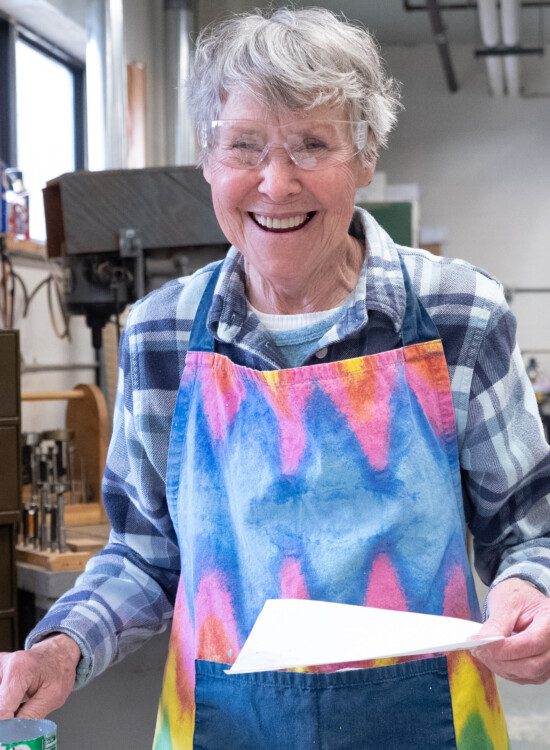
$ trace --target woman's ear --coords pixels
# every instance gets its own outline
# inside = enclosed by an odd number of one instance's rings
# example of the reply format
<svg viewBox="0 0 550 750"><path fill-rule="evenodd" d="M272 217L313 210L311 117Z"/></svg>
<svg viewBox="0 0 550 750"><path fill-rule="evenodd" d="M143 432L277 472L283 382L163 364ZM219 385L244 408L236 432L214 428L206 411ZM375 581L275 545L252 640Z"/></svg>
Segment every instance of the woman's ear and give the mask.
<svg viewBox="0 0 550 750"><path fill-rule="evenodd" d="M375 157L373 157L368 164L361 163L358 168L357 174L356 185L356 189L363 187L367 187L371 182L373 178L376 166L377 161Z"/></svg>
<svg viewBox="0 0 550 750"><path fill-rule="evenodd" d="M211 170L209 164L208 159L207 157L204 163L203 162L202 169L203 175L206 181L210 184L211 182Z"/></svg>

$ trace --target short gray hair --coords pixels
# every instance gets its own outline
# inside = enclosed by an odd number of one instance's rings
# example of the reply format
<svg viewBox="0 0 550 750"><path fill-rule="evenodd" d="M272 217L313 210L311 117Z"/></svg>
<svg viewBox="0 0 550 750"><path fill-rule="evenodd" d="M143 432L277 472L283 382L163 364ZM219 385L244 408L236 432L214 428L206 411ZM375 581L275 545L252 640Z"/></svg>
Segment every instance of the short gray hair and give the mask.
<svg viewBox="0 0 550 750"><path fill-rule="evenodd" d="M388 136L395 124L399 107L399 84L386 73L377 42L366 29L352 24L329 10L320 8L295 9L281 8L274 11L256 11L232 17L220 23L208 26L198 35L192 73L188 82L188 97L191 113L198 128L218 118L230 91L240 91L254 96L267 106L299 111L323 105L348 107L351 120L367 120L371 133L362 155L366 163L377 156L379 148L387 146ZM204 147L199 160L205 162Z"/></svg>

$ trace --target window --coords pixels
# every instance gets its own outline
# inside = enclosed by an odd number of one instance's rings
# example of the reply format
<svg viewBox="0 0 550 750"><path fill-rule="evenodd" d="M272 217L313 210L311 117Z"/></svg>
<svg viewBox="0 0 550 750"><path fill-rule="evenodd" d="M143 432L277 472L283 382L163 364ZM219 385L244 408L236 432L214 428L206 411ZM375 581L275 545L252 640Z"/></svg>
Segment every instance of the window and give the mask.
<svg viewBox="0 0 550 750"><path fill-rule="evenodd" d="M3 98L9 111L0 119L0 143L3 147L0 156L8 165L16 167L22 171L25 186L29 193L30 234L32 239L45 241L46 237L42 190L47 181L65 172L84 168L83 106L83 66L58 49L27 31L4 22L4 33L0 35L0 57L11 61L0 81L0 87L11 93Z"/></svg>

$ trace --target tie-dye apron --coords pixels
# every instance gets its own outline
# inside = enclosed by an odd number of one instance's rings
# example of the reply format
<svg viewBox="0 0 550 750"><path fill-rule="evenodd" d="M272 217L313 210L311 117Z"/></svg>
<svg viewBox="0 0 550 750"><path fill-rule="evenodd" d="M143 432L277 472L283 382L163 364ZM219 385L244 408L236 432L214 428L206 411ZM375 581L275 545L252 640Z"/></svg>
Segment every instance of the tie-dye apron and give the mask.
<svg viewBox="0 0 550 750"><path fill-rule="evenodd" d="M154 745L155 750L202 748L206 750L418 749L503 750L510 745L493 675L465 651L442 656L316 667L301 671L283 671L227 676L223 669L234 661L267 598L305 598L475 619L480 616L465 546L465 528L453 406L446 360L437 330L415 294L403 264L407 299L401 348L348 360L275 371L259 371L237 365L218 353L205 323L218 274L212 276L197 311L174 413L168 460L167 497L181 552L181 573Z"/></svg>

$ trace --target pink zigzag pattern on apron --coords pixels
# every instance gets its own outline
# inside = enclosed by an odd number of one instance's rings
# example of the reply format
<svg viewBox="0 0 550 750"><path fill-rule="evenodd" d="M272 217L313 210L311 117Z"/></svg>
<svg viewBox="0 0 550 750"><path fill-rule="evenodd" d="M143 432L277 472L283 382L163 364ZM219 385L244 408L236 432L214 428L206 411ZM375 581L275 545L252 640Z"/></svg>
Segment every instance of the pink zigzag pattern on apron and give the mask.
<svg viewBox="0 0 550 750"><path fill-rule="evenodd" d="M211 433L218 441L225 437L228 428L237 413L245 395L244 386L235 369L230 361L218 358L214 366L205 366L200 369L200 377L204 408ZM201 359L207 363L213 355L208 353L202 355Z"/></svg>
<svg viewBox="0 0 550 750"><path fill-rule="evenodd" d="M369 578L365 601L365 606L402 611L408 611L407 601L402 589L395 569L390 559L384 552L377 556L373 562Z"/></svg>
<svg viewBox="0 0 550 750"><path fill-rule="evenodd" d="M396 372L394 368L377 367L370 361L351 360L334 363L333 367L339 376L319 380L319 385L328 395L345 418L356 436L360 446L375 470L383 470L388 465L390 413L390 401L396 382Z"/></svg>
<svg viewBox="0 0 550 750"><path fill-rule="evenodd" d="M294 382L293 378L286 376L290 374L285 372L283 377L279 376L276 383L273 387L269 381L259 383L266 398L272 407L277 420L280 432L280 452L283 475L291 475L296 471L304 452L306 444L306 435L302 419L302 415L311 393L311 384L303 381Z"/></svg>
<svg viewBox="0 0 550 750"><path fill-rule="evenodd" d="M443 608L442 614L446 616L466 619L470 619L472 614L468 599L466 580L464 572L460 565L456 564L450 570L445 588Z"/></svg>
<svg viewBox="0 0 550 750"><path fill-rule="evenodd" d="M232 598L221 572L213 571L203 576L195 598L195 612L197 647L197 658L226 663L232 663L238 654L240 643L232 602Z"/></svg>
<svg viewBox="0 0 550 750"><path fill-rule="evenodd" d="M301 569L300 561L295 558L289 558L284 561L281 567L280 574L280 598L310 599L305 578Z"/></svg>

